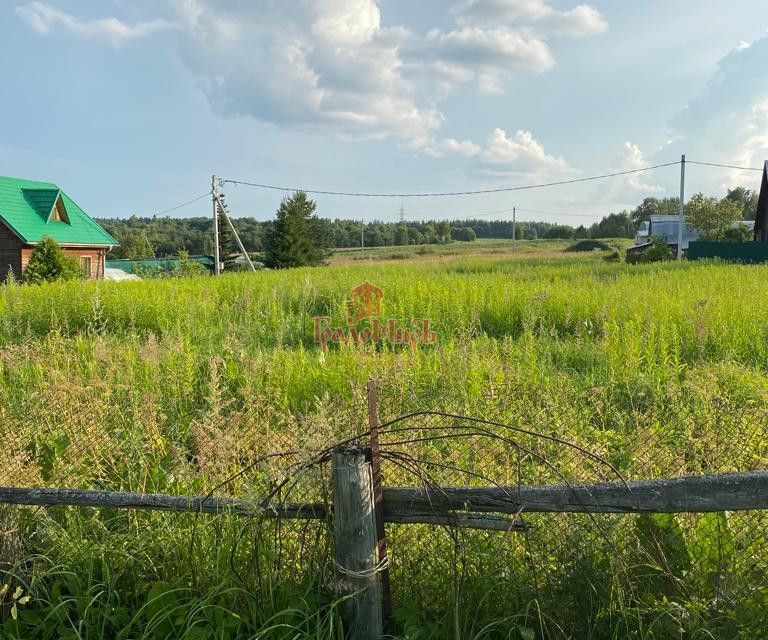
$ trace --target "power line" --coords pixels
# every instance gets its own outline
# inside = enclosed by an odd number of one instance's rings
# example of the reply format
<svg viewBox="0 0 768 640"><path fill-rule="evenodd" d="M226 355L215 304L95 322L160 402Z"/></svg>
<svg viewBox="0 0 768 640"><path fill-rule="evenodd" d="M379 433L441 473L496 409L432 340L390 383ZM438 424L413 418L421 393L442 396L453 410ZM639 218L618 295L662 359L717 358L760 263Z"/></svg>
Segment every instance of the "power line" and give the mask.
<svg viewBox="0 0 768 640"><path fill-rule="evenodd" d="M420 193L375 193L338 191L293 187L284 187L266 184L228 179L221 180L220 184L233 184L286 192L294 192L298 191L320 195L327 195L372 198L413 198L442 197L476 195L518 191L581 183L638 173L671 166L680 165L680 160L651 166L639 169L628 170L574 179L511 187L467 191Z"/></svg>
<svg viewBox="0 0 768 640"><path fill-rule="evenodd" d="M691 164L714 167L725 168L748 171L763 171L763 168L747 167L725 164L706 162L687 160L686 163Z"/></svg>
<svg viewBox="0 0 768 640"><path fill-rule="evenodd" d="M159 216L176 210L187 206L196 202L200 200L211 196L211 191L207 192L187 202L178 205L168 209L158 212L153 215Z"/></svg>
<svg viewBox="0 0 768 640"><path fill-rule="evenodd" d="M226 183L287 192L302 191L315 194L373 198L396 197L404 198L409 197L441 197L489 194L525 190L580 183L639 173L681 164L678 161L649 166L643 168L554 182L479 190L451 192L416 193L380 193L350 192L286 187L228 179L219 180L220 185ZM762 171L764 168L740 166L729 164L687 160L688 164L748 171ZM159 216L190 205L211 195L210 191L188 201L153 214ZM594 217L594 214L579 214L555 212L518 208L519 211L549 215L558 215L572 217ZM491 212L471 214L475 217L493 215L509 212L511 208ZM416 216L403 216L411 219Z"/></svg>

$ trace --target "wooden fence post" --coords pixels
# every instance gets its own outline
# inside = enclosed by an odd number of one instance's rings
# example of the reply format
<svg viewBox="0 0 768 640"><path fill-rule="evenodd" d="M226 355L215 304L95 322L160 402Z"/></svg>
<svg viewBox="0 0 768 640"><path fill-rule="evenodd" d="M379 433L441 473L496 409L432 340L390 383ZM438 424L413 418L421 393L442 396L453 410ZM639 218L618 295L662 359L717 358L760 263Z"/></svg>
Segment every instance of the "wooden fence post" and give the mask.
<svg viewBox="0 0 768 640"><path fill-rule="evenodd" d="M383 624L380 579L379 574L382 568L379 561L371 466L366 448L347 448L336 449L333 454L333 489L335 552L340 594L347 597L340 607L349 640L380 640L383 634Z"/></svg>
<svg viewBox="0 0 768 640"><path fill-rule="evenodd" d="M381 455L378 420L378 405L375 380L371 379L367 383L368 411L370 438L371 466L375 515L377 531L378 555L379 562L384 565L380 574L380 585L382 596L382 612L385 630L389 631L392 624L392 606L391 589L388 566L388 554L384 515L383 490L381 464Z"/></svg>

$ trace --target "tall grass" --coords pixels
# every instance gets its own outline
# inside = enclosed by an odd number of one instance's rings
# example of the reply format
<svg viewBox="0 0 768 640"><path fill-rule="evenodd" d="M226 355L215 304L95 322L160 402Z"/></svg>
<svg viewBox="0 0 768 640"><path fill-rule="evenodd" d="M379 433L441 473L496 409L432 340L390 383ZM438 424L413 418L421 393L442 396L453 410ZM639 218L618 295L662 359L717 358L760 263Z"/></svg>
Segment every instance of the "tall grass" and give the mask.
<svg viewBox="0 0 768 640"><path fill-rule="evenodd" d="M0 294L0 484L201 494L269 451L316 449L362 428L367 420L360 390L370 376L379 380L384 418L423 408L443 408L569 438L608 458L627 477L639 478L764 467L768 456L764 409L768 391L768 268L712 264L620 265L588 257L559 259L479 257L436 262L360 265L182 280L5 287ZM768 610L760 583L767 576L761 513L731 518L714 540L732 545L726 581L706 577L720 569L695 560L703 543L699 515L656 523L607 516L600 525L623 550L618 556L592 522L578 517L535 517L529 538L468 533L460 540L430 528L393 528L393 574L400 632L411 638L647 637L747 637ZM6 604L0 605L4 637L222 637L338 637L325 530L263 530L235 519L83 510L5 510L0 520L18 538L0 547L6 582L21 585L33 598L14 621ZM322 352L312 340L312 316L327 315L344 325L348 290L366 279L383 288L385 318L430 317L440 338L434 348L341 347ZM462 461L501 482L515 481L508 461L478 454L479 444L466 441L418 453ZM642 544L642 528L655 527L673 541L687 578L676 574L672 584L657 575ZM221 489L230 496L257 496L279 465L256 470ZM559 471L571 479L592 479L598 471L559 449L545 449ZM528 460L522 469L526 482L553 482L558 479ZM297 489L309 498L321 477L309 476ZM388 470L390 483L415 481L394 469ZM275 561L275 539L286 547Z"/></svg>

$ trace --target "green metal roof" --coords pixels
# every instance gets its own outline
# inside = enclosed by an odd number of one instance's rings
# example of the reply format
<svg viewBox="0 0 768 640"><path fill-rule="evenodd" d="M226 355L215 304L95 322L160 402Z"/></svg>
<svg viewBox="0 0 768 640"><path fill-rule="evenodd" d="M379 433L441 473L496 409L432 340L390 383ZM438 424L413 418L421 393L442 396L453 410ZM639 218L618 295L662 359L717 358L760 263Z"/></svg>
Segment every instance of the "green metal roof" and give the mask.
<svg viewBox="0 0 768 640"><path fill-rule="evenodd" d="M117 246L117 241L91 218L65 193L54 184L0 176L0 220L14 232L24 243L35 244L47 235L63 245L104 246ZM50 219L51 212L60 196L69 221Z"/></svg>

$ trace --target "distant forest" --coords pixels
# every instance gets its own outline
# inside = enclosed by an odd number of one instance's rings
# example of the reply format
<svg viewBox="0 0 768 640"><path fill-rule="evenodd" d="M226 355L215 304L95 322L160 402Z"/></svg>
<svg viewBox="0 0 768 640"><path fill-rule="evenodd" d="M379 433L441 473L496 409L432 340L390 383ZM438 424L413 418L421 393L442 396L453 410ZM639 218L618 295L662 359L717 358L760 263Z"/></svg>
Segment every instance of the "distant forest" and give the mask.
<svg viewBox="0 0 768 640"><path fill-rule="evenodd" d="M435 244L451 241L471 241L477 238L512 238L514 224L509 220L468 219L463 221L393 222L374 221L365 223L363 230L360 221L322 218L318 222L317 233L322 234L325 244L337 248L360 247L362 233L366 247ZM173 256L184 250L191 255L212 255L212 219L205 217L183 218L160 217L142 218L132 216L125 219L108 218L97 220L120 244L108 257L136 259ZM524 221L517 222L515 232L518 239L564 239L634 237L639 223L656 214L677 214L679 198L647 198L633 210L613 213L588 226ZM272 223L244 217L232 219L246 249L253 254L263 251L263 241ZM738 187L729 190L725 198L737 202L742 208L745 219L754 219L758 195L750 190Z"/></svg>

